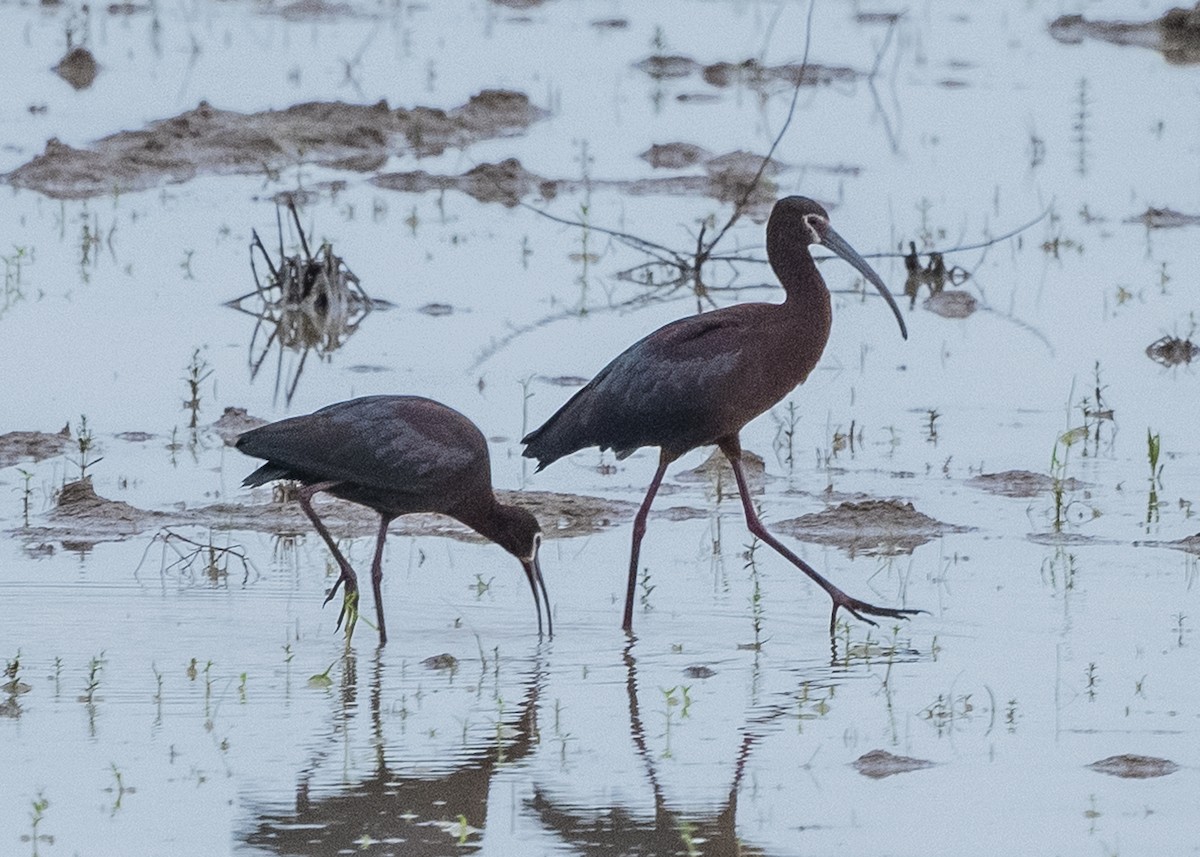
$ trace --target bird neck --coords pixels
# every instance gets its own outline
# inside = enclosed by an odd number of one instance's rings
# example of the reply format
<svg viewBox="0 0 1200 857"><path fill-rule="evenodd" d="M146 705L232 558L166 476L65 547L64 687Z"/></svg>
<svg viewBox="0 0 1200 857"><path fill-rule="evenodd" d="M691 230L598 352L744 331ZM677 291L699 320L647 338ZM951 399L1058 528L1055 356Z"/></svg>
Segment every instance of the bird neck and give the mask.
<svg viewBox="0 0 1200 857"><path fill-rule="evenodd" d="M509 517L506 513L509 507L498 502L493 494L489 493L487 503L473 503L450 512L449 514L482 536L515 554L509 527Z"/></svg>
<svg viewBox="0 0 1200 857"><path fill-rule="evenodd" d="M790 238L778 236L768 233L767 247L770 263L786 294L786 299L789 304L807 304L821 297L823 292L827 299L828 290L812 256L807 246Z"/></svg>

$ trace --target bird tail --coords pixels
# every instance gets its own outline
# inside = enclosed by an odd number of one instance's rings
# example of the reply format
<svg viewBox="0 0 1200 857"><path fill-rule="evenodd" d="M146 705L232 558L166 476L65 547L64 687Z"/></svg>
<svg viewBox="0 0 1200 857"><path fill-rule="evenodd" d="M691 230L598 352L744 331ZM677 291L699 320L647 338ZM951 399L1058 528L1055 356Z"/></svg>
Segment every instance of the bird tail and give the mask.
<svg viewBox="0 0 1200 857"><path fill-rule="evenodd" d="M246 476L242 483L243 487L257 487L276 480L294 478L292 471L287 468L271 462L268 462Z"/></svg>

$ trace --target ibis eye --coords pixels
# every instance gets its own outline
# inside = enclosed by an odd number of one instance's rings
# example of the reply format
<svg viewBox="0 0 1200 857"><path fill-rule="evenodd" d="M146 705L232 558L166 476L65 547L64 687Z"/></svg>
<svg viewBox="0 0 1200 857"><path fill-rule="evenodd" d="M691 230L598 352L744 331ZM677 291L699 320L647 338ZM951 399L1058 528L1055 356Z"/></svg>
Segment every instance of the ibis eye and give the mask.
<svg viewBox="0 0 1200 857"><path fill-rule="evenodd" d="M828 226L828 221L819 215L815 214L806 214L803 218L803 223L808 231L808 243L813 244L823 244L825 230Z"/></svg>

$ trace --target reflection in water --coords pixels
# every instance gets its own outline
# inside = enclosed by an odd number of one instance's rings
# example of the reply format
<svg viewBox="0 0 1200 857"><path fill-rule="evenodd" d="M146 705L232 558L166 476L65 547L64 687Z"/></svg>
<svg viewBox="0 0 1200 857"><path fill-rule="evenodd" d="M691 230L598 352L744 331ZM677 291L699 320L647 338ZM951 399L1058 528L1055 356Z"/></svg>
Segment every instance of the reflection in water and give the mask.
<svg viewBox="0 0 1200 857"><path fill-rule="evenodd" d="M737 798L750 751L759 738L749 727L760 724L760 720L744 725L727 798L716 810L692 812L677 811L669 806L659 779L654 756L649 750L639 704L636 661L631 640L624 652L631 738L645 769L645 776L654 796L653 818L636 816L623 807L583 807L559 803L536 788L534 796L526 802L527 807L536 813L542 824L572 846L574 853L585 855L659 855L683 854L715 857L760 855L765 852L740 840L737 830ZM780 712L772 711L761 723L774 719Z"/></svg>
<svg viewBox="0 0 1200 857"><path fill-rule="evenodd" d="M498 721L486 737L464 734L464 745L451 756L440 756L423 764L408 764L395 760L384 734L381 702L384 684L382 649L376 649L370 680L368 709L374 754L373 769L356 782L349 782L335 791L324 785L313 785L328 761L334 769L342 765L338 751L357 715L357 671L353 654L346 654L331 737L300 774L293 810L258 809L244 838L246 844L275 853L293 855L339 855L388 846L383 850L408 855L467 853L478 850L487 817L491 779L502 764L518 762L531 754L537 737L536 707L542 678L540 664L535 665L523 683L524 692L511 717L503 706Z"/></svg>
<svg viewBox="0 0 1200 857"><path fill-rule="evenodd" d="M357 277L326 242L314 257L299 221L294 203L289 200L288 206L300 238L302 253L288 257L283 252L282 222L278 222L280 263L274 263L257 233L252 232L251 265L256 284L255 291L225 304L257 319L249 346L248 362L253 380L272 353L276 353L274 398L277 402L282 385L286 403L290 404L310 351L326 360L347 341L372 309L387 307L386 302L372 300L362 288ZM257 248L269 269L265 284L259 279L253 256ZM299 361L284 369L284 352L299 354ZM256 304L249 309L242 303L251 300Z"/></svg>

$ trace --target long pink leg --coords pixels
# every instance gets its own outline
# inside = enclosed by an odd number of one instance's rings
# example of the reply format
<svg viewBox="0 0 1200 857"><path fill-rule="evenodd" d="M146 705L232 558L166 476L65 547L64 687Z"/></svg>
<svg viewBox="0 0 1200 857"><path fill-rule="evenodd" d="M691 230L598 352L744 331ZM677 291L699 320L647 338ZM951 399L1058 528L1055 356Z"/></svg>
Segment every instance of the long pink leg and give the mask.
<svg viewBox="0 0 1200 857"><path fill-rule="evenodd" d="M332 536L312 507L311 500L316 493L326 490L338 484L333 480L301 486L297 493L298 500L304 512L327 545L340 569L340 575L322 603L327 604L334 596L341 585L345 583L347 596L358 591L357 577L352 567L342 554ZM337 629L341 626L346 610L345 600L337 622Z"/></svg>
<svg viewBox="0 0 1200 857"><path fill-rule="evenodd" d="M641 542L646 530L646 520L653 500L658 490L668 465L673 459L662 453L660 457L660 462L643 502L635 518L633 529L633 537L622 628L628 633L632 631L633 604L635 591Z"/></svg>
<svg viewBox="0 0 1200 857"><path fill-rule="evenodd" d="M386 644L387 640L381 591L382 569L382 557L388 529L391 519L381 514L381 520L371 573L373 592L375 602L380 640L380 645Z"/></svg>
<svg viewBox="0 0 1200 857"><path fill-rule="evenodd" d="M750 493L742 467L740 443L736 435L719 441L721 448L731 464L737 483L748 528L754 535L774 549L802 571L828 593L833 603L830 622L831 637L835 632L837 611L839 607L846 609L853 616L872 625L879 624L862 614L884 617L906 619L909 615L925 612L917 609L902 609L879 607L852 597L833 584L779 541L761 522L750 498Z"/></svg>

